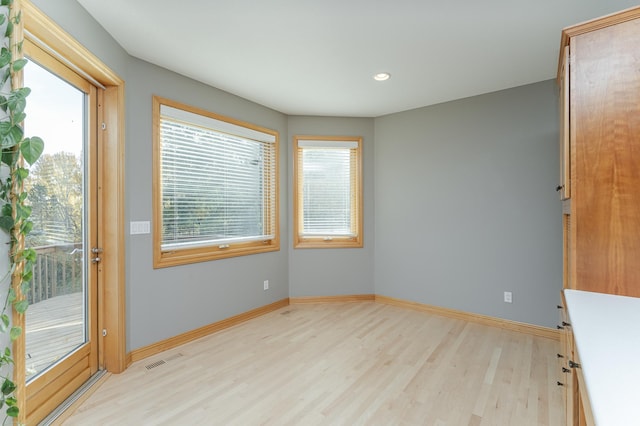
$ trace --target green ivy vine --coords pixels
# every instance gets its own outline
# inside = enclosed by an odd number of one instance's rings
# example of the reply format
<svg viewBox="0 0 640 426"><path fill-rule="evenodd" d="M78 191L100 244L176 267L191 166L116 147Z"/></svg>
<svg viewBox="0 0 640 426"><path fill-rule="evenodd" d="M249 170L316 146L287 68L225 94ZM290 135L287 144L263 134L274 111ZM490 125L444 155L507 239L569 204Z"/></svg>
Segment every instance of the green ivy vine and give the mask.
<svg viewBox="0 0 640 426"><path fill-rule="evenodd" d="M0 228L9 235L9 269L2 278L2 283L10 279L0 317L0 333L9 334L10 341L14 342L22 336L22 328L18 325L13 324L12 316L25 314L29 302L23 298L30 285L33 275L33 265L36 260L36 253L33 249L25 248L25 238L34 226L30 220L31 208L27 203L28 195L24 188L24 184L29 175L29 169L25 166L25 162L32 166L44 151L44 143L40 137L25 138L23 124L26 117L26 99L31 89L22 86L21 72L27 63L22 54L23 47L21 12L14 4L13 0L0 0L0 28L5 28L2 46L0 50L0 109L4 112L0 114ZM13 367L14 363L11 344L0 350L0 408L6 411L5 423L8 418L18 418L20 412L17 394L19 384L14 383Z"/></svg>

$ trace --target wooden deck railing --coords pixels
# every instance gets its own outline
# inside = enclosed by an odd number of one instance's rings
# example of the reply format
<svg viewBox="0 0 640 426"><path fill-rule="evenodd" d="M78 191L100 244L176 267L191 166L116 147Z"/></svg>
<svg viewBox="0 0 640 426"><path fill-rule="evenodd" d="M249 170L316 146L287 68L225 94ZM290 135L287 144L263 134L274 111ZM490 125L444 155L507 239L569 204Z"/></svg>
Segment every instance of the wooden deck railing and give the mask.
<svg viewBox="0 0 640 426"><path fill-rule="evenodd" d="M83 269L82 264L83 254L81 242L73 244L62 244L33 247L37 254L37 260L33 270L33 278L30 289L27 295L28 300L32 304L60 295L68 294L82 291L82 287Z"/></svg>

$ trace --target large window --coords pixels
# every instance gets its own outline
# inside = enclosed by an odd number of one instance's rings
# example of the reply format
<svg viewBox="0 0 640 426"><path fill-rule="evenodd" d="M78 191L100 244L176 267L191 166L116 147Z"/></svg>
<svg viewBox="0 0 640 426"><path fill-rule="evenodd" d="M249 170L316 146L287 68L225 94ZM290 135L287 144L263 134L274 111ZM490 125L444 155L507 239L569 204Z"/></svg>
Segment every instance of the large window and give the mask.
<svg viewBox="0 0 640 426"><path fill-rule="evenodd" d="M154 123L154 268L277 250L279 249L277 172L278 168L278 132L214 114L155 96L153 100Z"/></svg>
<svg viewBox="0 0 640 426"><path fill-rule="evenodd" d="M362 139L357 137L325 137L295 136L294 144L294 248L320 248L363 247L362 224L362 190L361 151Z"/></svg>

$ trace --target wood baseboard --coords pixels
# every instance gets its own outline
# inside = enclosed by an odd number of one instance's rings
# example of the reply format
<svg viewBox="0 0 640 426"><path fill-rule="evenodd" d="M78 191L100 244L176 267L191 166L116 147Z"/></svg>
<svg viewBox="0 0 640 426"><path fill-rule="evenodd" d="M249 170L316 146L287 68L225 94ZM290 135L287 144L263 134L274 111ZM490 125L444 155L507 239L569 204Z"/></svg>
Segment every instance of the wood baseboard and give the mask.
<svg viewBox="0 0 640 426"><path fill-rule="evenodd" d="M375 295L375 302L406 308L417 310L438 315L462 320L519 332L560 341L560 335L558 330L504 319L447 308L440 307L379 295Z"/></svg>
<svg viewBox="0 0 640 426"><path fill-rule="evenodd" d="M358 302L371 301L371 302L375 301L375 294L363 294L361 295L347 295L325 296L299 297L293 297L289 299L291 304L310 304L333 303Z"/></svg>
<svg viewBox="0 0 640 426"><path fill-rule="evenodd" d="M529 324L477 314L446 308L439 307L380 295L368 294L360 295L343 295L329 296L297 297L287 298L273 303L208 325L132 351L126 357L128 367L132 363L149 357L216 332L233 326L292 304L312 304L358 302L374 302L407 308L495 327L516 331L550 339L559 340L560 336L557 330Z"/></svg>
<svg viewBox="0 0 640 426"><path fill-rule="evenodd" d="M149 357L219 331L239 324L289 305L290 304L289 297L281 300L234 316L167 339L132 351L128 355L126 359L132 363Z"/></svg>

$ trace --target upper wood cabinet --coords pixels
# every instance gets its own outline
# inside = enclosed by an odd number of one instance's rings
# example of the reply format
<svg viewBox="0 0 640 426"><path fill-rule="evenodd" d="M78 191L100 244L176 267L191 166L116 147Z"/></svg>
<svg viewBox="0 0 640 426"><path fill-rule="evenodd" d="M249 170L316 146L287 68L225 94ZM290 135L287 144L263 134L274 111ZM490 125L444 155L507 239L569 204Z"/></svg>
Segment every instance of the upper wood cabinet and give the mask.
<svg viewBox="0 0 640 426"><path fill-rule="evenodd" d="M565 287L584 290L640 297L640 6L615 14L567 28L562 33L558 80L561 90L561 194L564 199L570 198L570 220L565 220Z"/></svg>

